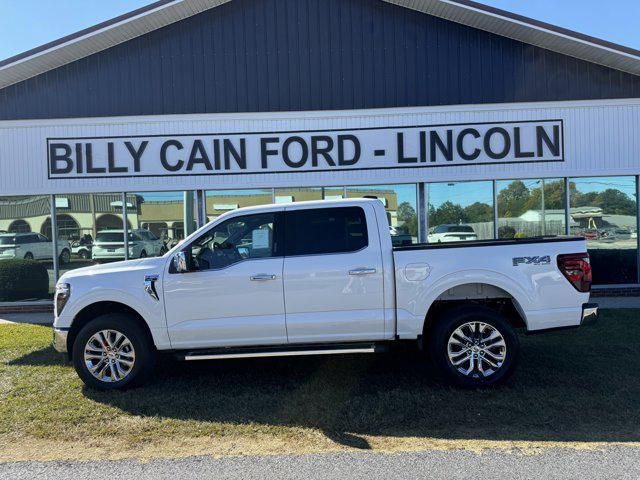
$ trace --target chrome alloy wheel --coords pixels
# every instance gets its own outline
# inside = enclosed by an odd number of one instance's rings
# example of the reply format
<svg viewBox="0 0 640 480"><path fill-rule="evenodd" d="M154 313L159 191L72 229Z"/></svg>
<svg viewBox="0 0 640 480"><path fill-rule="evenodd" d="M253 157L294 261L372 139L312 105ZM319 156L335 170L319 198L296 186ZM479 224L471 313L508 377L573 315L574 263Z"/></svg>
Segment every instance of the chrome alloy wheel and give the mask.
<svg viewBox="0 0 640 480"><path fill-rule="evenodd" d="M99 381L107 383L121 381L131 373L135 363L135 350L130 340L123 334L115 330L101 330L90 337L85 346L84 353L84 358L85 364L89 372Z"/></svg>
<svg viewBox="0 0 640 480"><path fill-rule="evenodd" d="M478 378L483 377L489 377L501 368L506 357L506 344L502 334L494 327L484 322L468 322L455 329L449 338L447 350L450 363L456 368L458 372L468 377Z"/></svg>

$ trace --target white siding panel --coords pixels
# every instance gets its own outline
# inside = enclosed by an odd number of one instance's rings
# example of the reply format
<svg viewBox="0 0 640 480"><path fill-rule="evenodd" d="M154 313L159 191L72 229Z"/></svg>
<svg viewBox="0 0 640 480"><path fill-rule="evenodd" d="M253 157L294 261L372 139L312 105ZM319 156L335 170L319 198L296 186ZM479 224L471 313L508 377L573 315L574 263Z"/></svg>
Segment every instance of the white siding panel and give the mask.
<svg viewBox="0 0 640 480"><path fill-rule="evenodd" d="M0 121L0 195L86 192L152 191L163 190L265 188L269 187L354 185L525 178L640 174L640 99L622 100L515 104L322 112L303 112L255 114L221 114L94 118L65 120ZM171 176L162 177L49 179L47 172L47 137L91 137L145 135L162 135L246 132L287 132L301 130L355 129L359 128L493 122L563 119L564 137L564 162L494 164L468 163L458 166L372 170L302 172L270 174L254 173L239 175Z"/></svg>

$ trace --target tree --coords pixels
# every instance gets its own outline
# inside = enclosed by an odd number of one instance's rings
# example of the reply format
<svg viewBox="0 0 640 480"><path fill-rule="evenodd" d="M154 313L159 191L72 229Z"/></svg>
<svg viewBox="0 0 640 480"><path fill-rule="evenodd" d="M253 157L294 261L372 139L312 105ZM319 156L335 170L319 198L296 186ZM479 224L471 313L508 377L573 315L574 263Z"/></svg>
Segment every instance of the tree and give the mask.
<svg viewBox="0 0 640 480"><path fill-rule="evenodd" d="M525 206L531 195L529 190L521 180L516 180L511 182L508 186L500 191L498 195L498 209L502 217L518 217L526 211Z"/></svg>
<svg viewBox="0 0 640 480"><path fill-rule="evenodd" d="M545 210L555 209L560 210L564 208L564 180L556 180L554 181L545 181ZM542 190L541 186L531 190L530 198L525 203L523 206L523 213L529 210L542 210ZM574 196L577 192L575 183L570 182L570 195Z"/></svg>
<svg viewBox="0 0 640 480"><path fill-rule="evenodd" d="M489 222L493 221L494 212L493 207L485 203L480 202L476 202L464 208L466 222L474 223L485 222Z"/></svg>
<svg viewBox="0 0 640 480"><path fill-rule="evenodd" d="M444 224L455 224L467 222L468 217L467 216L464 209L458 204L454 204L450 201L447 201L436 208L432 206L429 207L429 222L432 226Z"/></svg>
<svg viewBox="0 0 640 480"><path fill-rule="evenodd" d="M594 200L595 206L603 208L603 213L619 215L636 215L636 202L623 192L616 189L606 189L598 194Z"/></svg>
<svg viewBox="0 0 640 480"><path fill-rule="evenodd" d="M402 226L410 235L414 236L418 236L418 228L417 215L415 210L409 202L403 202L398 205L397 212L397 217L400 222L402 222Z"/></svg>

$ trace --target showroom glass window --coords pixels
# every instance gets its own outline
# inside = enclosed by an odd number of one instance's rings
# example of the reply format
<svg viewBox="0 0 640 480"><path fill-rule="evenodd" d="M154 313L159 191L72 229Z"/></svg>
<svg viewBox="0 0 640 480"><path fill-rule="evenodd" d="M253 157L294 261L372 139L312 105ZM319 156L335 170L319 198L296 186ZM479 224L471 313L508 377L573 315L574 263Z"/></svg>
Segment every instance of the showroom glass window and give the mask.
<svg viewBox="0 0 640 480"><path fill-rule="evenodd" d="M635 177L627 177L571 178L569 184L570 208L570 233L585 237L593 268L593 281L595 285L614 284L632 284L638 282L637 259L637 205Z"/></svg>
<svg viewBox="0 0 640 480"><path fill-rule="evenodd" d="M552 236L562 235L566 234L565 191L564 179L559 178L545 179L508 180L497 181L498 225L498 234L501 239L534 237L547 235Z"/></svg>
<svg viewBox="0 0 640 480"><path fill-rule="evenodd" d="M122 193L87 193L85 194L61 194L55 196L58 248L68 247L71 253L69 261L59 261L60 276L69 270L94 264L120 260L124 260L124 239L122 205ZM51 233L51 220L48 216L43 225L45 236ZM109 241L105 242L105 236L109 236Z"/></svg>
<svg viewBox="0 0 640 480"><path fill-rule="evenodd" d="M263 205L273 203L273 193L271 189L256 189L254 190L225 190L207 191L205 196L206 200L206 222L211 221L224 213L243 207Z"/></svg>
<svg viewBox="0 0 640 480"><path fill-rule="evenodd" d="M393 246L408 245L418 243L417 188L416 184L403 184L401 185L388 185L347 187L347 198L376 197L383 202L389 223Z"/></svg>
<svg viewBox="0 0 640 480"><path fill-rule="evenodd" d="M51 298L55 284L53 261L53 245L50 226L47 231L47 220L50 224L51 205L50 196L46 195L39 196L22 196L0 197L0 301L12 301ZM18 275L10 269L20 267L10 260L22 260L24 259L36 261L37 265L27 270L25 274L18 279ZM59 254L65 258L69 253L63 245L59 250Z"/></svg>
<svg viewBox="0 0 640 480"><path fill-rule="evenodd" d="M127 219L129 227L129 259L159 256L165 253L176 245L187 236L196 230L197 203L195 191L180 191L176 192L146 192L130 193L126 194L127 204Z"/></svg>
<svg viewBox="0 0 640 480"><path fill-rule="evenodd" d="M428 224L427 241L431 243L441 243L457 241L466 241L494 239L493 185L489 180L479 182L458 182L436 183L428 185Z"/></svg>

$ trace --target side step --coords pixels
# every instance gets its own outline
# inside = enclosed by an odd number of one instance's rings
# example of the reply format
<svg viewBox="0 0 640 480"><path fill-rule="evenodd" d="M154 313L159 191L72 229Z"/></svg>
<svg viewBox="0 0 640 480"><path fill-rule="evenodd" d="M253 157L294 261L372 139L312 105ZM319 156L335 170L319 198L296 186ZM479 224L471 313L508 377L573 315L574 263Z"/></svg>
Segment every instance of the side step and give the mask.
<svg viewBox="0 0 640 480"><path fill-rule="evenodd" d="M372 343L349 343L347 344L322 344L300 345L288 345L273 347L268 346L262 347L238 348L225 348L190 351L178 355L186 361L228 359L269 357L319 355L374 353L386 350L386 346Z"/></svg>

